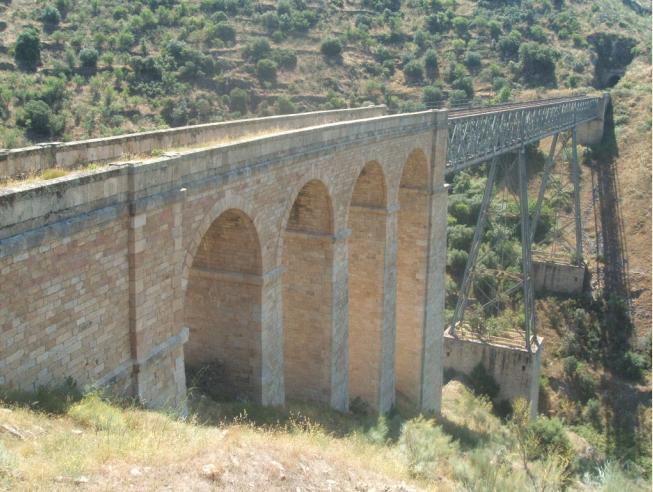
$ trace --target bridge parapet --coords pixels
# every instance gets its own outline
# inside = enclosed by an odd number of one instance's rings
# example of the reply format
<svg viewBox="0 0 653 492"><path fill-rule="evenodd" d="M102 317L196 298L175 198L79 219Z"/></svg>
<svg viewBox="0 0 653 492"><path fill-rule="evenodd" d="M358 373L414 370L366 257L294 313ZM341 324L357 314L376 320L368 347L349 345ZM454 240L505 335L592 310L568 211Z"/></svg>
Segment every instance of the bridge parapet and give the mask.
<svg viewBox="0 0 653 492"><path fill-rule="evenodd" d="M452 172L477 164L554 134L588 122L599 121L598 125L602 126L604 100L601 96L591 97L565 98L549 101L534 102L477 110L452 112L449 116L449 139L447 163L447 171Z"/></svg>
<svg viewBox="0 0 653 492"><path fill-rule="evenodd" d="M382 105L362 108L333 110L237 120L173 128L72 142L51 142L20 149L0 150L0 179L18 178L37 173L50 168L62 168L69 169L92 163L103 163L133 155L148 154L155 150L161 150L202 145L212 141L226 142L253 135L297 129L344 121L348 121L386 115L386 107Z"/></svg>

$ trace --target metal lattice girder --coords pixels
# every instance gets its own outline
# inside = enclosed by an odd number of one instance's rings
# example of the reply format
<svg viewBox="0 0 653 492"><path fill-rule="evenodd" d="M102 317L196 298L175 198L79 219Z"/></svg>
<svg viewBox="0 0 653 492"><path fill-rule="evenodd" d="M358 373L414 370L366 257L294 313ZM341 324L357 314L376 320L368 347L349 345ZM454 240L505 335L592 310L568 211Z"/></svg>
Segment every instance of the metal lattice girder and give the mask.
<svg viewBox="0 0 653 492"><path fill-rule="evenodd" d="M579 265L583 260L582 233L580 189L580 170L577 152L577 135L576 126L572 130L572 175L574 191L575 205L575 229L576 251L576 256L575 260Z"/></svg>
<svg viewBox="0 0 653 492"><path fill-rule="evenodd" d="M576 125L599 117L602 97L588 97L587 96L535 103L516 104L507 107L487 108L483 110L453 111L449 114L448 125L449 139L448 143L447 172L454 172L518 149L523 146L559 132L571 129Z"/></svg>
<svg viewBox="0 0 653 492"><path fill-rule="evenodd" d="M542 175L542 181L541 181L533 218L530 227L530 241L532 246L534 239L535 233L538 224L541 212L541 208L544 200L545 191L548 184L549 176L555 162L555 149L559 135L557 132L553 137L549 152Z"/></svg>
<svg viewBox="0 0 653 492"><path fill-rule="evenodd" d="M458 323L463 321L465 308L467 303L472 276L482 241L484 231L496 175L497 161L496 157L491 161L484 193L471 247L465 269L461 290L452 321L451 326L451 332L454 332Z"/></svg>
<svg viewBox="0 0 653 492"><path fill-rule="evenodd" d="M532 275L532 267L530 233L529 228L530 223L528 205L528 179L525 158L525 147L519 149L518 162L519 191L522 255L523 297L525 320L525 327L526 348L530 353L531 347L530 341L531 335L535 335L535 312L534 297Z"/></svg>

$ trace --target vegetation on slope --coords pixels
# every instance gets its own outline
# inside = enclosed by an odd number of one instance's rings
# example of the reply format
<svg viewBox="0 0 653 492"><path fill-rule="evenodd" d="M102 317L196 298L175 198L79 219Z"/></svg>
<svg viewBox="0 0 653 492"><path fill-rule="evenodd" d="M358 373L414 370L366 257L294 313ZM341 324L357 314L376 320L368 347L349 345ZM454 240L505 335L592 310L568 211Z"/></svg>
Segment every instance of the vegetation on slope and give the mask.
<svg viewBox="0 0 653 492"><path fill-rule="evenodd" d="M0 55L0 145L13 148L34 141L95 137L144 129L221 120L249 114L263 115L360 104L366 101L385 103L394 111L455 104L477 97L499 101L517 97L524 88L580 88L614 82L611 69L627 64L633 57L650 55L650 16L639 14L617 0L601 2L558 0L484 0L476 3L469 0L286 0L258 2L247 0L114 0L97 1L63 0L6 0L0 4L0 30L4 30Z"/></svg>
<svg viewBox="0 0 653 492"><path fill-rule="evenodd" d="M56 391L41 389L39 395L11 395L23 403L3 403L0 407L0 487L16 490L65 490L75 484L90 489L142 488L153 489L161 487L193 489L264 487L268 490L306 488L345 490L380 488L387 490L497 490L506 491L578 489L611 490L645 490L646 484L631 471L625 472L612 462L599 463L586 454L581 443L565 432L559 420L543 418L533 425L527 422L525 405L505 424L492 414L488 399L475 396L458 382L451 382L445 387L443 417L437 421L418 417L406 419L395 413L378 419L362 415L343 414L306 405L291 405L285 411L240 404L220 404L196 393L190 398L191 415L185 419L110 402L95 394L79 395L70 387Z"/></svg>

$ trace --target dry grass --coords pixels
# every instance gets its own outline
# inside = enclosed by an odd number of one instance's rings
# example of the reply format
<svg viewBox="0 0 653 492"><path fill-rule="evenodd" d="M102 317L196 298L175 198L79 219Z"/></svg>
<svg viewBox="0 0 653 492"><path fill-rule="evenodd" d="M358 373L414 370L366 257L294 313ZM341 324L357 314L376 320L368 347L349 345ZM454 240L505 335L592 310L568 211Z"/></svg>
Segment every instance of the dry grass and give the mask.
<svg viewBox="0 0 653 492"><path fill-rule="evenodd" d="M554 459L538 460L530 465L537 484L530 480L519 466L513 437L509 428L492 414L490 402L473 396L461 383L451 382L443 389L443 417L437 422L420 418L401 423L397 416L379 420L373 426L374 419L341 414L314 406L292 405L286 411L216 403L200 397L191 399L192 417L183 421L171 415L111 404L96 395L88 395L59 416L51 416L18 406L0 406L0 490L70 490L74 485L90 490L253 490L386 490L390 491L429 490L558 490L564 477ZM630 490L643 490L638 483L622 477ZM256 414L249 416L244 408Z"/></svg>

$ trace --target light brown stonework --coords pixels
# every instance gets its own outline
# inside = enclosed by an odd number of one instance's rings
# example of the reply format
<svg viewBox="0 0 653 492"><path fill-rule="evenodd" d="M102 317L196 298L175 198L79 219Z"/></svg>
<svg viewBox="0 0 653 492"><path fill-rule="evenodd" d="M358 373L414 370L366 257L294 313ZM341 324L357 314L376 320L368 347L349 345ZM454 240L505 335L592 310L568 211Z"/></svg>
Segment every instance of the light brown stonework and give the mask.
<svg viewBox="0 0 653 492"><path fill-rule="evenodd" d="M116 391L132 393L153 406L182 405L185 397L184 364L220 363L238 395L268 405L282 405L287 398L318 401L345 411L352 397L359 396L380 412L388 410L395 401L395 380L400 394L423 410L438 410L441 376L446 232L446 193L443 185L446 150L446 112L428 112L336 122L117 166L0 192L0 329L0 384L28 389L71 376L81 384L113 385ZM355 119L355 109L340 114L343 120Z"/></svg>

